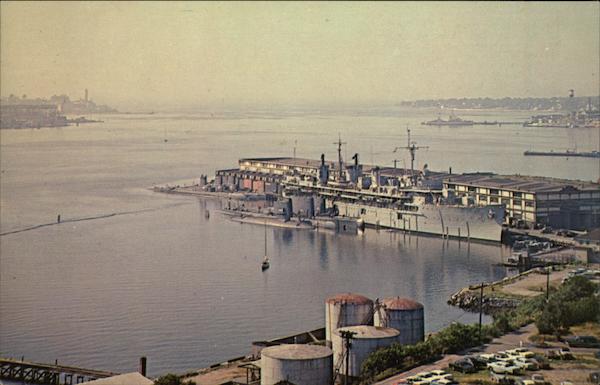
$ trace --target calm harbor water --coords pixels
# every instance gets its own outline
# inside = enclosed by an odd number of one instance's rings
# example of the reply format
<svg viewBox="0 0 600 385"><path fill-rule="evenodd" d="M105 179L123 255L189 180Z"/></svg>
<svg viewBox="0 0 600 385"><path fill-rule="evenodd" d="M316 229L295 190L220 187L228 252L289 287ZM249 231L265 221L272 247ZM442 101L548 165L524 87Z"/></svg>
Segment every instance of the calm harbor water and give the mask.
<svg viewBox="0 0 600 385"><path fill-rule="evenodd" d="M358 236L340 236L331 233L268 228L268 243L272 268L261 273L263 227L231 222L212 211L216 202L149 192L149 186L213 174L216 168L235 167L238 157L291 155L296 141L298 157L318 158L321 152L333 159L338 132L347 143L346 158L359 151L362 162L410 164L408 154L392 154L394 146L405 146L407 123L417 144L430 147L417 154L417 165L427 163L432 170L489 171L596 180L600 177L599 160L523 157L523 151L575 148L582 151L598 149L598 130L525 128L515 125L452 128L419 126L418 122L435 118L435 112L388 109L325 112L181 113L146 115L113 115L101 117L106 123L63 128L0 131L1 198L0 236L0 355L46 362L57 360L62 363L120 372L135 370L139 356L148 355L150 375L195 369L249 352L251 342L323 326L325 297L341 291L359 292L372 298L396 295L412 297L425 304L428 333L453 321L474 322L477 317L445 305L448 295L464 285L503 277L507 271L496 265L508 251L497 245L475 244L372 230ZM513 121L527 119L528 113L477 112L460 114L464 119ZM85 219L13 233L8 233L55 221L58 214L65 220Z"/></svg>

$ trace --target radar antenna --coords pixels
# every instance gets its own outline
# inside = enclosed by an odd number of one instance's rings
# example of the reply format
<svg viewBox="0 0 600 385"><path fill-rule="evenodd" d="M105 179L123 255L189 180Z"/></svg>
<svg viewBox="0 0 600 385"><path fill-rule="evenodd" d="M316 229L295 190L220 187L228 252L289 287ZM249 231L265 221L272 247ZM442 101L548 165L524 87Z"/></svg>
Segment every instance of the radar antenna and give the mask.
<svg viewBox="0 0 600 385"><path fill-rule="evenodd" d="M414 163L416 152L416 150L421 149L427 149L430 147L426 146L416 146L416 142L410 140L410 130L411 129L407 128L408 139L407 142L407 146L403 147L397 147L393 150L394 154L397 150L401 149L405 149L409 150L411 157L411 178L413 185L416 185L416 179L414 173Z"/></svg>

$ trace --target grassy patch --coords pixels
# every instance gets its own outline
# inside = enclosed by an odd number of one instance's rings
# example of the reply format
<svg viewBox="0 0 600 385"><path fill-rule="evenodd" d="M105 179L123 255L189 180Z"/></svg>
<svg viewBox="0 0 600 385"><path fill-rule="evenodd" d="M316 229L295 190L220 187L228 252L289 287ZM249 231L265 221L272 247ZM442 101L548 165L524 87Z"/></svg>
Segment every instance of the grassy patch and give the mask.
<svg viewBox="0 0 600 385"><path fill-rule="evenodd" d="M454 371L450 371L456 381L460 384L479 384L483 385L494 384L490 376L488 371L480 371L475 373L471 373L467 374Z"/></svg>
<svg viewBox="0 0 600 385"><path fill-rule="evenodd" d="M598 360L593 358L594 357L577 355L574 360L552 360L552 364L553 368L558 369L567 370L577 370L594 369L598 368Z"/></svg>
<svg viewBox="0 0 600 385"><path fill-rule="evenodd" d="M594 336L598 338L600 338L600 323L588 322L583 324L574 326L571 327L571 332L576 335L589 335Z"/></svg>
<svg viewBox="0 0 600 385"><path fill-rule="evenodd" d="M522 300L530 297L516 294L510 292L506 292L500 289L501 290L495 289L497 290L491 291L491 290L487 292L484 290L484 295L487 297L503 298L510 299Z"/></svg>
<svg viewBox="0 0 600 385"><path fill-rule="evenodd" d="M544 285L530 286L526 287L527 290L538 293L542 294L544 293L546 288L545 283Z"/></svg>
<svg viewBox="0 0 600 385"><path fill-rule="evenodd" d="M558 341L558 337L554 335L542 334L533 334L529 336L529 340L532 342L538 343L545 342L556 342Z"/></svg>

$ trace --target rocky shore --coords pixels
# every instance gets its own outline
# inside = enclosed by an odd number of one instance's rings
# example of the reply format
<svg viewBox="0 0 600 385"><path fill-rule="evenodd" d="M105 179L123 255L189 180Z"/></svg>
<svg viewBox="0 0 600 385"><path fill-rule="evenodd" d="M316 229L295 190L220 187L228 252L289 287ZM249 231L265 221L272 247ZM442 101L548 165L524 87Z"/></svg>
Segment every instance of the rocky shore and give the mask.
<svg viewBox="0 0 600 385"><path fill-rule="evenodd" d="M448 304L455 306L467 311L478 312L480 308L480 296L479 291L475 291L465 288L452 295L448 301ZM512 308L516 308L520 302L520 300L515 298L511 298L497 297L484 294L482 301L482 312L490 315L502 310Z"/></svg>

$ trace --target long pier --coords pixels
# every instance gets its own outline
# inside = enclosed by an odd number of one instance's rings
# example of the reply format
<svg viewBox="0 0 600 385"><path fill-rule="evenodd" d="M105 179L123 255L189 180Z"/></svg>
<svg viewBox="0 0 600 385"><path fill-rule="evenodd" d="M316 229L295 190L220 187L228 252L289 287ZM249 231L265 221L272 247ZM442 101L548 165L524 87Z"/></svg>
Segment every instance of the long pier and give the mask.
<svg viewBox="0 0 600 385"><path fill-rule="evenodd" d="M583 157L596 158L600 158L600 151L583 152L567 151L562 152L560 151L551 151L547 152L541 151L525 151L524 154L526 156L548 156L571 157Z"/></svg>
<svg viewBox="0 0 600 385"><path fill-rule="evenodd" d="M94 380L113 376L119 373L82 368L55 364L44 364L12 359L0 358L0 378L18 382L51 385L71 385Z"/></svg>

